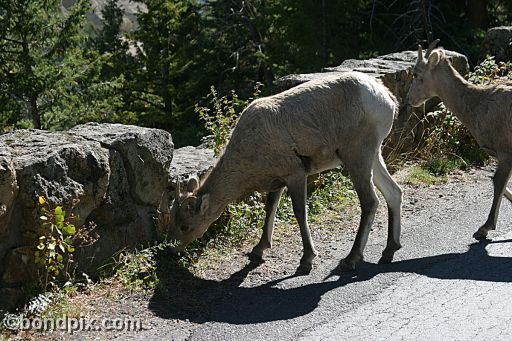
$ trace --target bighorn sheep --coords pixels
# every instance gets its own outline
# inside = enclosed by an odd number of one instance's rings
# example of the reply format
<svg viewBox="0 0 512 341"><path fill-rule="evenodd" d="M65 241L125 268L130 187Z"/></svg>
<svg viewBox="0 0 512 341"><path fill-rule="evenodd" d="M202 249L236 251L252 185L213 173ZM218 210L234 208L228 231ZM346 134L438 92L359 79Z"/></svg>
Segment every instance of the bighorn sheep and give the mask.
<svg viewBox="0 0 512 341"><path fill-rule="evenodd" d="M381 154L381 144L391 129L398 106L396 99L384 85L370 76L355 72L341 74L310 81L273 96L255 100L243 112L221 157L201 185L195 180L189 181L186 195L177 200L169 232L170 236L181 241L181 248L202 235L221 214L227 204L252 191L268 191L266 202L266 214L261 241L253 248L252 255L262 257L264 250L271 247L274 220L279 201L286 186L291 197L294 214L299 224L303 247L303 254L297 271L308 273L317 254L308 227L306 207L306 181L308 175L331 169L342 163L350 175L359 198L362 212L359 229L352 249L342 263L342 267L352 269L363 259L363 253L378 204L374 183L382 193L388 205L389 218L388 239L380 262L391 262L395 253L400 247L400 220L402 193L400 188L389 174Z"/></svg>
<svg viewBox="0 0 512 341"><path fill-rule="evenodd" d="M498 159L498 165L493 179L494 191L494 196L488 219L472 236L476 239L486 239L488 231L496 228L500 204L504 194L512 203L512 193L506 186L511 173L512 165L512 83L505 83L481 86L474 85L466 81L453 67L442 49L433 49L439 40L435 40L429 47L423 57L421 45L418 49L418 58L413 70L413 81L408 94L408 102L414 106L420 106L427 100L435 96L439 97L450 111L464 124L475 138L480 147L490 154Z"/></svg>

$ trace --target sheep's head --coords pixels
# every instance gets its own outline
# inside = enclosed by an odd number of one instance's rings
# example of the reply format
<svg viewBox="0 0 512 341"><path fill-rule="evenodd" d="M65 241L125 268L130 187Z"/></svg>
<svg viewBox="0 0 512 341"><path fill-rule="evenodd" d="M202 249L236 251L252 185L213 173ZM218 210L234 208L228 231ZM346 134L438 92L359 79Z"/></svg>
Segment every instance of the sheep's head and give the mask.
<svg viewBox="0 0 512 341"><path fill-rule="evenodd" d="M196 193L199 186L199 182L197 178L190 178L187 184L186 194L182 196L180 193L179 186L177 186L175 198L175 202L172 209L172 216L169 229L169 234L170 238L175 239L181 242L179 249L180 250L196 239L201 237L209 227L210 223L205 215L209 207L209 194L205 194L198 196Z"/></svg>
<svg viewBox="0 0 512 341"><path fill-rule="evenodd" d="M417 61L413 69L413 80L407 96L408 103L416 107L421 106L424 102L433 97L436 96L434 89L435 82L433 78L433 74L441 59L444 58L444 50L440 49L434 50L435 45L439 42L439 38L431 43L424 56L421 46L418 47L418 56Z"/></svg>

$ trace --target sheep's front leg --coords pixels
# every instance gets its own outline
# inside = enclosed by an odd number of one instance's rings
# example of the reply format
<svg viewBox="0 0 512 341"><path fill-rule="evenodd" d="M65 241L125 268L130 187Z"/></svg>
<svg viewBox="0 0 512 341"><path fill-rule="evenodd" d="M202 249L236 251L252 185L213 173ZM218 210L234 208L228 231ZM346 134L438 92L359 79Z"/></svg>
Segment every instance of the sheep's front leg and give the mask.
<svg viewBox="0 0 512 341"><path fill-rule="evenodd" d="M288 191L291 197L294 214L299 225L303 246L303 255L301 259L299 268L297 270L298 273L309 273L312 268L312 264L313 260L318 254L314 246L307 220L306 198L307 194L307 179L305 175L298 178L292 179L287 182Z"/></svg>
<svg viewBox="0 0 512 341"><path fill-rule="evenodd" d="M257 245L252 249L251 255L257 258L262 258L264 251L272 246L272 236L274 227L274 223L277 209L279 204L280 199L284 190L284 187L277 191L268 193L265 206L266 215L261 238Z"/></svg>
<svg viewBox="0 0 512 341"><path fill-rule="evenodd" d="M494 196L490 212L487 221L474 233L473 237L478 240L484 239L488 236L488 231L493 230L496 228L500 205L506 189L507 184L511 174L512 164L512 156L507 155L505 156L498 156L498 166L493 178Z"/></svg>

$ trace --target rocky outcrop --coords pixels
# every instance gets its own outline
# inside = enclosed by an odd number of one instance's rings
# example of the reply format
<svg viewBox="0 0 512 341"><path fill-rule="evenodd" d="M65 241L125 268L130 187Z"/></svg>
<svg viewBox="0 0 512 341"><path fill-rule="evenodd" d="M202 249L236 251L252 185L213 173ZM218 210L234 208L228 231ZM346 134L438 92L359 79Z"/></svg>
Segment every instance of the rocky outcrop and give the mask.
<svg viewBox="0 0 512 341"><path fill-rule="evenodd" d="M123 12L122 15L121 32L131 32L138 28L137 17L138 13L143 13L147 12L147 8L144 3L127 0L117 0L117 5L122 8ZM96 30L100 30L104 24L103 10L107 4L107 0L91 0L92 11L87 16L88 23ZM69 11L73 5L78 1L76 0L62 0L62 8L63 12Z"/></svg>
<svg viewBox="0 0 512 341"><path fill-rule="evenodd" d="M365 60L347 59L339 66L324 69L324 72L318 73L291 75L280 78L277 82L277 88L281 91L313 79L318 79L323 77L327 74L348 72L349 71L359 71L373 76L382 80L385 85L391 90L400 102L400 111L397 120L393 126L393 130L385 145L384 154L404 152L415 148L421 136L422 132L421 120L424 115L423 110L414 109L407 105L406 100L406 96L409 88L412 82L412 69L416 61L417 55L417 51L403 51ZM463 75L469 71L469 67L467 59L464 55L451 51L446 51L446 53L451 59L453 65ZM427 113L429 108L438 103L437 99L432 101L427 104Z"/></svg>
<svg viewBox="0 0 512 341"><path fill-rule="evenodd" d="M37 196L42 195L53 205L62 205L69 210L71 205L79 218L75 225L80 226L94 224L97 237L90 245L77 248L74 259L78 271L93 272L99 265L108 260L119 250L151 242L165 232L158 229L158 210L162 197L168 196L170 177L169 171L174 151L172 139L169 133L161 130L114 124L97 124L91 123L78 126L66 132L51 132L39 130L20 130L0 136L0 302L5 290L9 292L27 282L30 252L34 245L34 233L40 224L39 211L36 200Z"/></svg>
<svg viewBox="0 0 512 341"><path fill-rule="evenodd" d="M500 26L488 30L481 45L481 51L480 60L484 60L487 55L494 56L496 61L502 61L507 62L512 61L512 26Z"/></svg>
<svg viewBox="0 0 512 341"><path fill-rule="evenodd" d="M175 180L179 178L182 183L192 175L196 175L201 179L213 165L216 159L214 155L213 150L202 145L198 147L189 146L180 148L175 150L173 161L170 170L171 179Z"/></svg>

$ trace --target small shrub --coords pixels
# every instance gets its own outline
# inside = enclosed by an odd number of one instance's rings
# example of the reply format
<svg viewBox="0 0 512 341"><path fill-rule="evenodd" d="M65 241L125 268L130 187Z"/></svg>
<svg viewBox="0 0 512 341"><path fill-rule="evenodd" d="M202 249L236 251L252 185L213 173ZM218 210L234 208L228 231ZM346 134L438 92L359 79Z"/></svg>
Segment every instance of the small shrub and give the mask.
<svg viewBox="0 0 512 341"><path fill-rule="evenodd" d="M221 216L208 230L203 238L197 242L201 244L212 242L218 245L236 245L241 243L261 229L264 223L265 213L263 199L261 193L255 192L241 200L228 205Z"/></svg>
<svg viewBox="0 0 512 341"><path fill-rule="evenodd" d="M469 73L466 77L468 81L474 84L490 84L498 82L507 81L512 81L512 62L496 62L493 56L487 56L485 60L475 67L474 71Z"/></svg>
<svg viewBox="0 0 512 341"><path fill-rule="evenodd" d="M427 114L424 120L425 129L421 146L419 150L420 157L427 159L434 157L462 156L472 150L479 148L476 142L470 133L452 113L441 103L438 110Z"/></svg>
<svg viewBox="0 0 512 341"><path fill-rule="evenodd" d="M76 218L73 213L69 214L60 206L51 206L43 196L38 196L38 202L40 209L40 215L41 225L39 229L36 250L34 253L34 261L38 265L41 272L40 278L42 287L46 292L49 284L56 284L58 281L71 279L70 271L70 265L73 261L73 254L75 250L73 239L77 231L73 222Z"/></svg>
<svg viewBox="0 0 512 341"><path fill-rule="evenodd" d="M157 267L155 255L159 248L165 247L163 243L154 247L150 247L145 249L132 251L125 251L120 253L116 262L115 277L121 280L121 281L127 288L134 289L145 290L154 288L158 282L158 277L156 273Z"/></svg>
<svg viewBox="0 0 512 341"><path fill-rule="evenodd" d="M210 92L207 96L210 107L203 107L196 104L195 108L195 112L199 114L200 119L205 122L205 127L213 136L213 147L216 157L220 154L230 138L231 132L238 121L242 112L251 101L259 97L263 85L260 83L256 83L252 97L246 100L240 99L233 89L229 95L220 96L214 86L211 86Z"/></svg>
<svg viewBox="0 0 512 341"><path fill-rule="evenodd" d="M341 168L337 168L337 169L320 174L314 181L312 185L314 190L308 200L308 206L311 216L320 215L327 211L337 211L341 207L354 203L357 197L351 181L346 175L344 175Z"/></svg>
<svg viewBox="0 0 512 341"><path fill-rule="evenodd" d="M430 172L434 176L444 176L457 169L467 169L468 165L462 158L458 158L452 157L454 158L433 157L425 162L424 166L426 170Z"/></svg>
<svg viewBox="0 0 512 341"><path fill-rule="evenodd" d="M74 200L70 208L71 214L64 210L63 206L50 204L44 196L40 196L36 199L40 214L39 219L41 223L40 226L36 227L35 240L34 263L35 263L39 281L39 287L34 289L38 291L46 291L51 287L58 290L61 283L65 285L61 288L67 293L72 294L78 288L77 285L84 285L90 282L89 277L84 273L80 274L80 278L75 276L73 262L73 257L76 248L80 248L92 244L99 238L95 232L96 224L92 221L83 226L77 227L74 223L78 218L72 211L78 202L78 200Z"/></svg>

